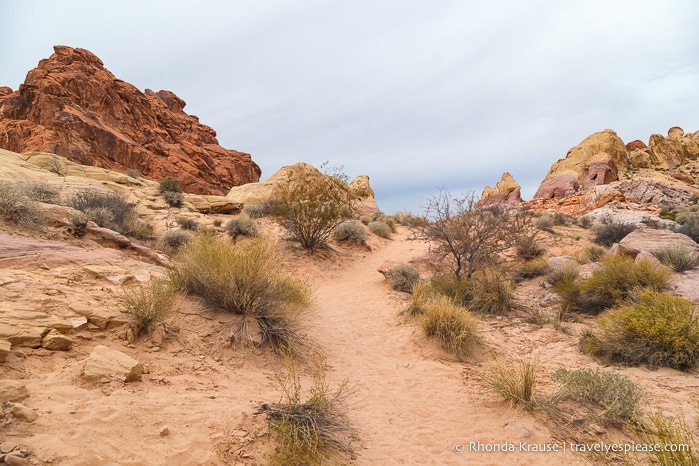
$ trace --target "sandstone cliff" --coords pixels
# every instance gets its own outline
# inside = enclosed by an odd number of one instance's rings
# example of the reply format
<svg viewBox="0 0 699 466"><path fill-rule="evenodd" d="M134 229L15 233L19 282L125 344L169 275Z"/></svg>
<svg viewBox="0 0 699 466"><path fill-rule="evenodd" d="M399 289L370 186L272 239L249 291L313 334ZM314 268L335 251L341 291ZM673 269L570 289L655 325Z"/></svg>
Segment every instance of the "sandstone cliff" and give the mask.
<svg viewBox="0 0 699 466"><path fill-rule="evenodd" d="M0 147L16 152L39 151L58 154L78 163L124 172L130 169L138 170L144 177L159 180L169 175L180 179L185 192L226 195L231 187L260 180L261 170L248 154L226 149L219 145L214 130L200 123L197 117L184 113L185 102L170 91L141 91L132 85L118 79L104 67L100 59L87 50L56 45L54 54L28 73L24 84L15 92L6 87L0 88Z"/></svg>
<svg viewBox="0 0 699 466"><path fill-rule="evenodd" d="M503 203L507 205L518 205L522 202L520 185L516 182L510 173L506 172L502 176L501 180L492 189L489 185L485 187L480 198L479 204L484 206Z"/></svg>

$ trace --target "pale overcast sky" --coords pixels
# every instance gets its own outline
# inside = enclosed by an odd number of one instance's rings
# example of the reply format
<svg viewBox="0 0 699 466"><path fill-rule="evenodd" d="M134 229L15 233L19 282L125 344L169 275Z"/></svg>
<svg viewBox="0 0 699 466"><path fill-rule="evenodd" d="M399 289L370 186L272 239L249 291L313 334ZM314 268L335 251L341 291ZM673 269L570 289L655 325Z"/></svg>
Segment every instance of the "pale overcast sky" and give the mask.
<svg viewBox="0 0 699 466"><path fill-rule="evenodd" d="M369 174L380 208L389 213L404 209L420 211L425 197L442 185L455 193L481 189L498 181L506 170L523 186L523 197L530 198L553 162L591 133L613 128L625 142L661 133L676 125L689 132L699 130L699 7L695 0L492 0L488 2L467 0L303 0L187 1L3 0L0 19L0 84L16 89L30 69L53 52L53 44L85 48L96 54L114 75L142 89L171 90L188 103L185 110L216 130L222 146L251 153L266 178L281 166L299 161L344 165L347 175Z"/></svg>

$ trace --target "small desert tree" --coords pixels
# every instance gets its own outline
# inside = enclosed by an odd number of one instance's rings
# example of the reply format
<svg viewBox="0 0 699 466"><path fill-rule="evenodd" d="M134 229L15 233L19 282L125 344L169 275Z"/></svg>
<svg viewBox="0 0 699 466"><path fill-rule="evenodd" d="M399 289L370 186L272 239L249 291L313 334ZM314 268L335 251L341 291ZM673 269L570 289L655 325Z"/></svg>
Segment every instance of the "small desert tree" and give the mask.
<svg viewBox="0 0 699 466"><path fill-rule="evenodd" d="M511 211L500 206L482 207L478 205L478 200L473 192L456 198L443 188L438 194L429 198L425 216L430 222L421 228L421 237L431 242L431 250L440 260L447 259L450 263L450 267L458 280L463 276L470 278L473 273L495 263L499 253L517 244L517 240L531 233L529 217L522 211Z"/></svg>
<svg viewBox="0 0 699 466"><path fill-rule="evenodd" d="M311 251L326 243L337 225L351 217L352 212L351 207L352 198L350 189L337 174L327 175L320 172L310 165L297 165L297 169L289 172L287 179L284 183L280 183L275 193L275 200L270 203L271 216L280 224L288 230L294 239L300 242L303 247Z"/></svg>

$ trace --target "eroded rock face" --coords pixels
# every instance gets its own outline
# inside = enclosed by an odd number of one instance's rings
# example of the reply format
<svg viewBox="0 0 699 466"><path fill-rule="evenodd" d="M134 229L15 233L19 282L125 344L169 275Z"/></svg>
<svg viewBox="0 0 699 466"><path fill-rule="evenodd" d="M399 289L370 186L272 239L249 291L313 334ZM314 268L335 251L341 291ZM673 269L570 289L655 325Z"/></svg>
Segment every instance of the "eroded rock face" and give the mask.
<svg viewBox="0 0 699 466"><path fill-rule="evenodd" d="M623 239L619 243L619 253L635 257L643 251L654 253L664 247L681 244L689 248L692 252L695 266L699 258L699 245L686 235L666 230L662 230L640 227L630 233Z"/></svg>
<svg viewBox="0 0 699 466"><path fill-rule="evenodd" d="M514 179L510 173L506 172L502 175L501 179L492 189L490 186L486 186L483 191L480 199L479 204L484 206L496 204L517 205L522 204L521 191L521 187Z"/></svg>
<svg viewBox="0 0 699 466"><path fill-rule="evenodd" d="M565 174L543 181L533 198L560 199L574 194L579 190L580 184L577 178L569 174Z"/></svg>
<svg viewBox="0 0 699 466"><path fill-rule="evenodd" d="M261 170L248 154L226 149L218 144L215 131L184 112L185 102L170 91L141 91L132 85L118 79L104 67L100 59L87 50L56 45L54 54L28 73L24 84L14 93L7 87L0 88L0 147L16 152L41 151L58 154L78 163L124 172L129 169L139 170L143 176L159 181L166 176L173 176L180 180L184 190L192 193L225 195L231 187L260 180Z"/></svg>

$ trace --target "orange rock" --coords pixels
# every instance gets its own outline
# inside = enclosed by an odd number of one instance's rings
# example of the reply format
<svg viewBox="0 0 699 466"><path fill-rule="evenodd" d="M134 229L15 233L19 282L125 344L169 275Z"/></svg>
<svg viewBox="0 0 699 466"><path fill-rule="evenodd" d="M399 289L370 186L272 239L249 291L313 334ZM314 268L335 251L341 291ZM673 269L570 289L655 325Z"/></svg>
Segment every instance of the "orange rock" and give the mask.
<svg viewBox="0 0 699 466"><path fill-rule="evenodd" d="M52 57L40 61L39 65L28 73L24 84L16 92L0 87L0 147L16 152L39 151L55 153L79 163L123 172L136 168L144 176L158 181L169 175L180 180L184 190L192 193L225 195L231 187L260 180L261 170L248 154L226 149L219 145L214 130L200 123L197 117L184 113L185 102L170 91L141 91L132 85L118 79L104 67L100 59L87 50L56 45Z"/></svg>

